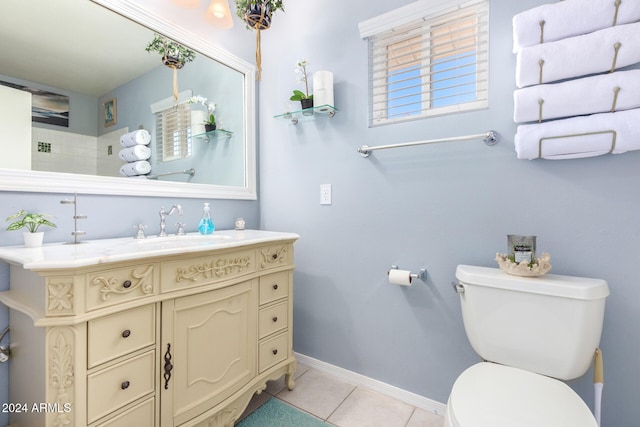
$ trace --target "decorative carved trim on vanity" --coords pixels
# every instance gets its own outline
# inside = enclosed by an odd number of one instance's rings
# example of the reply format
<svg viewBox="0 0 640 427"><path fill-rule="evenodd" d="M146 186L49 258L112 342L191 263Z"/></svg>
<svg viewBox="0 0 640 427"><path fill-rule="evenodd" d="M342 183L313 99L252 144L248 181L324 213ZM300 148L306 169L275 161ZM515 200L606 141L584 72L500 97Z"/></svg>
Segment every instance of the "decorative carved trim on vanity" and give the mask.
<svg viewBox="0 0 640 427"><path fill-rule="evenodd" d="M73 296L74 292L73 283L73 278L69 277L56 282L52 280L47 282L47 298L48 302L47 307L47 313L51 315L74 314Z"/></svg>
<svg viewBox="0 0 640 427"><path fill-rule="evenodd" d="M261 249L263 260L261 264L261 268L268 268L273 267L278 264L285 263L287 258L288 246L284 246L276 247L270 247Z"/></svg>
<svg viewBox="0 0 640 427"><path fill-rule="evenodd" d="M176 271L176 277L175 281L179 282L183 280L189 280L193 282L198 281L201 275L204 279L208 279L214 276L218 278L222 278L233 274L237 274L250 267L252 257L248 255L231 258L222 258L199 264L192 265L186 268L178 268Z"/></svg>
<svg viewBox="0 0 640 427"><path fill-rule="evenodd" d="M49 330L48 337L49 346L48 351L49 355L48 360L49 396L54 399L47 399L54 402L57 406L57 411L47 413L47 425L55 427L61 427L73 425L73 410L64 410L67 408L73 409L74 395L73 388L75 379L74 374L74 332L72 327L56 327Z"/></svg>
<svg viewBox="0 0 640 427"><path fill-rule="evenodd" d="M110 298L111 294L128 294L138 289L145 295L150 295L153 291L153 264L146 266L146 268L132 269L130 275L135 281L127 281L123 284L121 278L100 276L94 278L92 282L93 285L101 285L100 292L102 301L106 301Z"/></svg>

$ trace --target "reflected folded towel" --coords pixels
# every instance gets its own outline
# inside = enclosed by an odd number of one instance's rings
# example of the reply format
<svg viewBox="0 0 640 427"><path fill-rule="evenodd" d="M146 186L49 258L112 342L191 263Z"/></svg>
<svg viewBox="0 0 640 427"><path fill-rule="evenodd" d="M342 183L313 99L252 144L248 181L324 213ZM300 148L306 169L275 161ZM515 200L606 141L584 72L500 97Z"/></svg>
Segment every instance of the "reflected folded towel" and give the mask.
<svg viewBox="0 0 640 427"><path fill-rule="evenodd" d="M150 148L144 145L137 145L132 147L126 148L119 152L119 158L124 161L129 162L134 162L140 160L148 160L151 156L151 152Z"/></svg>
<svg viewBox="0 0 640 427"><path fill-rule="evenodd" d="M147 161L143 160L141 161L137 161L132 163L128 163L121 166L120 171L121 176L130 176L143 175L147 174L151 172L151 164Z"/></svg>
<svg viewBox="0 0 640 427"><path fill-rule="evenodd" d="M604 113L587 116L575 117L538 124L522 125L518 127L515 137L515 148L518 159L534 159L538 158L553 159L566 159L590 157L611 153L617 154L640 149L640 108L612 113Z"/></svg>
<svg viewBox="0 0 640 427"><path fill-rule="evenodd" d="M540 22L544 20L543 35L543 42L545 43L592 32L611 27L615 18L616 25L632 23L640 20L640 1L634 0L623 0L620 4L616 15L616 6L614 0L566 0L557 3L547 4L531 9L514 16L513 21L513 37L514 41L513 52L516 53L522 48L540 44Z"/></svg>
<svg viewBox="0 0 640 427"><path fill-rule="evenodd" d="M518 52L516 62L516 85L520 88L541 83L545 83L609 71L612 67L615 59L615 68L619 68L640 62L640 22L605 29L589 34L525 48ZM617 56L615 45L620 42L620 46ZM540 61L544 61L541 72Z"/></svg>
<svg viewBox="0 0 640 427"><path fill-rule="evenodd" d="M150 133L146 129L142 129L131 132L125 134L120 137L120 142L123 147L131 147L137 145L146 145L150 143L151 139Z"/></svg>
<svg viewBox="0 0 640 427"><path fill-rule="evenodd" d="M615 102L615 111L626 110L640 107L640 70L628 70L582 78L561 83L532 86L514 91L514 122L527 122L607 112L611 112ZM543 101L541 106L539 100Z"/></svg>

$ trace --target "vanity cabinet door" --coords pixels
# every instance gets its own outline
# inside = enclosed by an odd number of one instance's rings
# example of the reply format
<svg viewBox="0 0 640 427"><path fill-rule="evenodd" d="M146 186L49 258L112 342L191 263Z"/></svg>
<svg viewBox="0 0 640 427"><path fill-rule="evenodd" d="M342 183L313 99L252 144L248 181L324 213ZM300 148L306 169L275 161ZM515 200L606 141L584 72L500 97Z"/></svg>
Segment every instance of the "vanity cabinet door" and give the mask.
<svg viewBox="0 0 640 427"><path fill-rule="evenodd" d="M199 294L187 296L163 302L162 310L161 385L162 425L177 426L215 406L247 384L256 375L257 355L257 301L258 279Z"/></svg>

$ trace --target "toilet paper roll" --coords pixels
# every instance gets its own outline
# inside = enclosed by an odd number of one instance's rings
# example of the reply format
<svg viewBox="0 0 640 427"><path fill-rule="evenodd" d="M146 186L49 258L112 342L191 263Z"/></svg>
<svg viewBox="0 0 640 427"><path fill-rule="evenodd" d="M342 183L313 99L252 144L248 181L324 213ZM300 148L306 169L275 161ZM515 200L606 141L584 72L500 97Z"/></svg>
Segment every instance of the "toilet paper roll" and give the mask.
<svg viewBox="0 0 640 427"><path fill-rule="evenodd" d="M128 163L120 167L120 174L124 176L133 176L142 175L150 173L151 169L151 164L147 161L136 161L138 162Z"/></svg>
<svg viewBox="0 0 640 427"><path fill-rule="evenodd" d="M318 71L313 74L313 90L314 104L316 107L324 105L329 105L334 106L333 79L333 73L329 71Z"/></svg>
<svg viewBox="0 0 640 427"><path fill-rule="evenodd" d="M134 162L140 160L148 160L151 156L151 152L150 148L144 145L137 145L132 147L126 148L120 151L118 155L121 160L128 162Z"/></svg>
<svg viewBox="0 0 640 427"><path fill-rule="evenodd" d="M407 286L411 286L413 278L411 276L411 272L406 270L392 269L388 271L389 281L392 284Z"/></svg>
<svg viewBox="0 0 640 427"><path fill-rule="evenodd" d="M131 147L137 145L146 145L150 143L151 139L150 133L144 129L140 129L135 131L131 132L125 134L120 137L120 142L123 147Z"/></svg>

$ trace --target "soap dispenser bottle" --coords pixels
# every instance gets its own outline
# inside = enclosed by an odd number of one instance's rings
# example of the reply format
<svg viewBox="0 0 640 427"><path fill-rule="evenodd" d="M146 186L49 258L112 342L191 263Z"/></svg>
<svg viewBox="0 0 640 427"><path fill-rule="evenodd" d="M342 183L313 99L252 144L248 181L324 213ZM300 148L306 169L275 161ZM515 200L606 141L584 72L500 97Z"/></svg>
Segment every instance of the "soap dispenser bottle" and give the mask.
<svg viewBox="0 0 640 427"><path fill-rule="evenodd" d="M204 203L202 218L199 223L198 229L201 235L205 235L212 234L215 228L211 215L210 210L209 203Z"/></svg>

